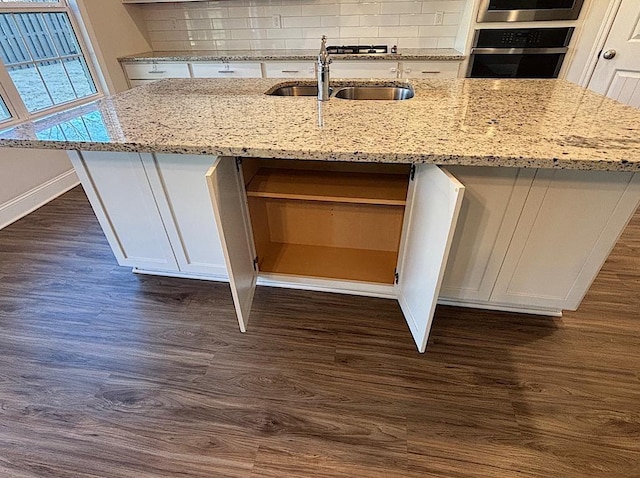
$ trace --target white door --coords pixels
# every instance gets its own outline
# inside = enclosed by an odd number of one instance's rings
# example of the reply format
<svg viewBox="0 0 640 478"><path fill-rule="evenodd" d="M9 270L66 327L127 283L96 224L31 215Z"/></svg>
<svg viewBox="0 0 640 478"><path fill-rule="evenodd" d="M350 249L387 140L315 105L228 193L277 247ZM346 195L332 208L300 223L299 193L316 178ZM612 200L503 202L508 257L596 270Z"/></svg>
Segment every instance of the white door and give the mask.
<svg viewBox="0 0 640 478"><path fill-rule="evenodd" d="M594 73L589 84L589 88L625 104L640 108L640 2L636 0L622 0L620 7L595 68Z"/></svg>
<svg viewBox="0 0 640 478"><path fill-rule="evenodd" d="M464 186L447 172L434 165L416 165L414 180L410 181L397 272L396 294L404 315L419 351L424 353L427 342L453 236L464 192Z"/></svg>
<svg viewBox="0 0 640 478"><path fill-rule="evenodd" d="M237 166L235 158L231 157L218 157L206 175L218 231L226 262L235 309L241 331L245 332L248 321L256 285L257 273L254 263L255 251L251 228L249 222L249 215L241 172Z"/></svg>

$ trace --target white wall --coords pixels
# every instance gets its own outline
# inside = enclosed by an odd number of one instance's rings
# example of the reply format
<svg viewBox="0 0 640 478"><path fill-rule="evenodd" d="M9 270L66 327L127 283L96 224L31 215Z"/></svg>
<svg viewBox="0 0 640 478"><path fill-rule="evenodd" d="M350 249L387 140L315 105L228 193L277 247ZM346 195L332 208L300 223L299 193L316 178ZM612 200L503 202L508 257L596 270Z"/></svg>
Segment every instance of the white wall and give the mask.
<svg viewBox="0 0 640 478"><path fill-rule="evenodd" d="M317 49L321 35L326 34L330 44L377 44L396 45L400 48L453 48L462 11L466 0L428 0L420 1L382 0L361 2L356 0L279 0L224 0L218 1L150 4L141 5L153 51L200 50L220 51L231 50L293 49ZM444 12L444 25L434 25L436 11ZM274 26L273 15L280 15L281 29Z"/></svg>
<svg viewBox="0 0 640 478"><path fill-rule="evenodd" d="M0 148L0 229L29 213L77 184L78 180L74 172L66 153L62 151L4 148Z"/></svg>
<svg viewBox="0 0 640 478"><path fill-rule="evenodd" d="M127 83L117 58L123 56L150 51L151 47L147 40L142 13L138 5L123 5L121 0L76 0L77 7L82 18L95 53L96 60L100 67L105 78L107 93L113 94L128 89Z"/></svg>

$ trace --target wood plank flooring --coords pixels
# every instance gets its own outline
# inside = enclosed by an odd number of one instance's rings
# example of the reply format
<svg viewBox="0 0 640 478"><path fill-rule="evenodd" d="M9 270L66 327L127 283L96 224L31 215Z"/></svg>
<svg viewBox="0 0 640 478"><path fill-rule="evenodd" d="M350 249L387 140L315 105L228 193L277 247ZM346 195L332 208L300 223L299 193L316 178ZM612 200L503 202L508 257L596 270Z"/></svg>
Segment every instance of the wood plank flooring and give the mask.
<svg viewBox="0 0 640 478"><path fill-rule="evenodd" d="M248 333L239 333L227 284L136 275L117 265L81 189L77 188L0 232L0 477L252 477L640 477L640 214L636 214L579 310L556 319L439 306L427 354L417 354L397 304L387 300L259 287Z"/></svg>

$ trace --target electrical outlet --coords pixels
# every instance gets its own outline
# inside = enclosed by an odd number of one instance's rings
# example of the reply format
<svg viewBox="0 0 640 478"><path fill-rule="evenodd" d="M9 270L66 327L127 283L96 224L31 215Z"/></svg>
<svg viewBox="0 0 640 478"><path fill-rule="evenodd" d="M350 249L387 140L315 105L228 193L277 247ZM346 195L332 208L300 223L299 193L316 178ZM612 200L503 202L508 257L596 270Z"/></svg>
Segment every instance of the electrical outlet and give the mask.
<svg viewBox="0 0 640 478"><path fill-rule="evenodd" d="M281 15L279 14L276 14L272 15L272 27L275 28L282 28L281 17Z"/></svg>
<svg viewBox="0 0 640 478"><path fill-rule="evenodd" d="M436 11L434 21L434 25L443 25L444 17L444 12L442 11Z"/></svg>

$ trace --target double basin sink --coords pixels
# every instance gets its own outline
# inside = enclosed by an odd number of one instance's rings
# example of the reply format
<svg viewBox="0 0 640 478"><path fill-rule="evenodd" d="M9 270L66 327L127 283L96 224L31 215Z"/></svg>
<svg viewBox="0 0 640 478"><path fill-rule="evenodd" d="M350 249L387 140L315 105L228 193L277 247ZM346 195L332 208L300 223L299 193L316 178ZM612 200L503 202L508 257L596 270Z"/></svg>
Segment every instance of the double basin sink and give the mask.
<svg viewBox="0 0 640 478"><path fill-rule="evenodd" d="M365 85L367 86L348 86L338 87L330 89L330 96L334 98L350 100L406 100L414 97L414 90L409 86ZM317 96L318 92L317 85L286 85L277 87L265 93L274 96Z"/></svg>

